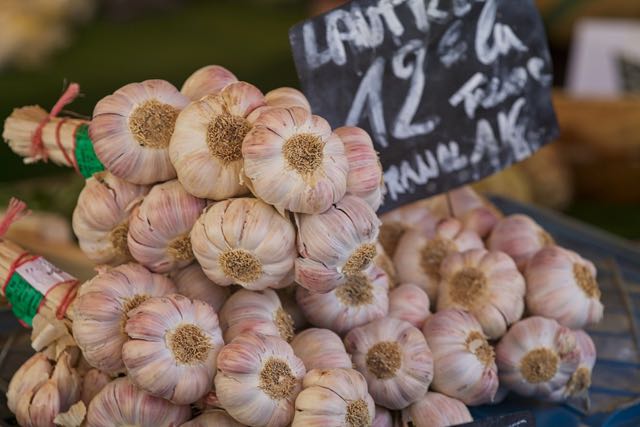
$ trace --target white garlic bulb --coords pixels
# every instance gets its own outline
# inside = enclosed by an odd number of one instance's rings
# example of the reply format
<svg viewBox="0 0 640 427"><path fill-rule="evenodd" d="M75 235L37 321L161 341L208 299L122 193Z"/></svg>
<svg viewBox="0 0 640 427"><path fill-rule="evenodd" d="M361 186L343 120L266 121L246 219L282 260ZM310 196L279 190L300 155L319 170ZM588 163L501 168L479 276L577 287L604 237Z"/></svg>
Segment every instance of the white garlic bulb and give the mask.
<svg viewBox="0 0 640 427"><path fill-rule="evenodd" d="M189 103L189 99L183 95L171 84L163 80L147 80L140 83L131 83L99 101L95 107L89 131L95 153L107 170L119 177L135 184L150 184L175 178L176 172L169 158L168 147L179 112Z"/></svg>
<svg viewBox="0 0 640 427"><path fill-rule="evenodd" d="M428 296L424 290L413 284L402 284L390 291L389 296L389 309L388 316L407 321L417 328L422 328L425 320L431 314L429 309L430 303Z"/></svg>
<svg viewBox="0 0 640 427"><path fill-rule="evenodd" d="M484 333L491 339L496 339L502 336L510 325L516 322L522 317L524 309L525 281L512 259L504 253L496 251L487 251L483 249L475 249L460 253L455 253L448 256L442 263L440 272L441 276L437 306L438 310L449 308L457 308L466 310L472 313L482 326Z"/></svg>
<svg viewBox="0 0 640 427"><path fill-rule="evenodd" d="M287 287L292 281L292 270L296 255L294 226L290 221L277 213L274 208L257 199L245 198L238 198L215 203L206 209L195 224L191 233L192 249L205 274L214 282L222 286L237 284L251 290Z"/></svg>
<svg viewBox="0 0 640 427"><path fill-rule="evenodd" d="M192 103L181 112L177 119L169 148L170 157L177 173L178 179L187 191L194 196L216 200L220 200L248 193L248 189L241 183L242 158L241 145L252 125L248 118L251 112L264 105L264 96L257 87L245 82L228 83L217 96L210 95Z"/></svg>
<svg viewBox="0 0 640 427"><path fill-rule="evenodd" d="M313 115L305 108L297 107L282 108L274 107L261 113L242 143L242 156L244 160L244 172L250 182L250 187L255 195L278 209L309 214L322 213L343 197L346 191L348 165L343 142L331 129L330 125L323 118Z"/></svg>
<svg viewBox="0 0 640 427"><path fill-rule="evenodd" d="M383 407L376 405L375 408L375 415L371 427L394 427L395 425L393 415L389 410Z"/></svg>
<svg viewBox="0 0 640 427"><path fill-rule="evenodd" d="M302 361L294 355L292 347L279 337L250 333L246 333L238 336L219 353L217 362L218 372L215 378L216 391L221 404L233 418L242 423L257 427L283 427L291 423L294 415L294 402L302 387L302 380L306 372Z"/></svg>
<svg viewBox="0 0 640 427"><path fill-rule="evenodd" d="M564 388L558 390L551 395L550 400L557 401L562 401L575 396L582 396L587 397L587 393L591 383L591 374L596 361L596 349L594 343L587 333L581 330L574 331L576 342L580 352L580 361L577 369L571 376Z"/></svg>
<svg viewBox="0 0 640 427"><path fill-rule="evenodd" d="M593 264L576 253L556 246L549 246L542 249L531 258L525 272L525 276L527 284L526 299L527 308L531 314L555 319L561 324L573 329L578 329L599 322L603 315L603 306L600 301L601 293L596 280L596 270Z"/></svg>
<svg viewBox="0 0 640 427"><path fill-rule="evenodd" d="M297 334L290 343L296 356L300 358L308 371L315 369L352 368L351 358L347 353L340 337L332 331L327 329L313 328L309 328Z"/></svg>
<svg viewBox="0 0 640 427"><path fill-rule="evenodd" d="M402 416L403 426L428 427L437 427L450 426L472 422L473 419L467 407L459 400L434 392L428 392L421 398L406 409L402 411Z"/></svg>
<svg viewBox="0 0 640 427"><path fill-rule="evenodd" d="M123 371L124 367L122 360L122 345L129 339L124 329L127 321L127 313L151 297L167 295L176 291L175 287L169 279L161 275L151 273L145 268L137 264L129 263L111 269L101 273L81 286L73 306L73 320L72 325L73 335L85 358L92 366L110 374L115 374Z"/></svg>
<svg viewBox="0 0 640 427"><path fill-rule="evenodd" d="M235 420L222 409L214 409L212 410L208 410L195 418L181 425L180 427L243 427L245 426Z"/></svg>
<svg viewBox="0 0 640 427"><path fill-rule="evenodd" d="M296 413L291 427L326 426L341 426L350 427L371 425L375 414L375 406L373 400L367 391L367 383L363 376L357 370L336 368L337 369L315 369L308 372L303 381L303 389L297 397L295 404Z"/></svg>
<svg viewBox="0 0 640 427"><path fill-rule="evenodd" d="M194 102L207 95L218 95L223 88L229 84L237 81L235 75L225 68L218 65L209 65L198 69L187 78L181 88L180 92Z"/></svg>
<svg viewBox="0 0 640 427"><path fill-rule="evenodd" d="M108 172L98 172L86 181L85 186L78 197L78 201L72 216L72 226L81 249L90 260L98 264L118 265L131 260L127 242L129 223L130 209L149 192L150 187L132 184L120 179Z"/></svg>
<svg viewBox="0 0 640 427"><path fill-rule="evenodd" d="M498 387L498 375L493 347L489 344L480 324L472 315L465 311L450 309L437 312L428 318L424 325L423 332L433 355L435 369L431 385L432 389L460 400L468 405L478 405L492 402Z"/></svg>
<svg viewBox="0 0 640 427"><path fill-rule="evenodd" d="M229 288L220 286L209 280L198 263L193 263L186 267L172 273L170 277L174 282L178 293L191 299L195 299L203 301L210 305L217 313L231 294Z"/></svg>
<svg viewBox="0 0 640 427"><path fill-rule="evenodd" d="M501 218L502 214L490 202L480 195L471 186L464 186L447 193L454 216L462 222L465 228L475 231L481 238L487 237Z"/></svg>
<svg viewBox="0 0 640 427"><path fill-rule="evenodd" d="M493 251L500 251L504 252L514 259L520 271L524 271L528 262L534 254L544 247L554 244L553 238L531 218L525 215L520 214L516 214L505 217L496 224L487 241L487 248Z"/></svg>
<svg viewBox="0 0 640 427"><path fill-rule="evenodd" d="M296 216L298 228L298 251L300 255L295 262L295 281L312 292L328 292L345 283L347 276L356 274L368 268L376 255L376 241L380 222L372 209L358 197L348 195L322 214L312 215L301 214Z"/></svg>
<svg viewBox="0 0 640 427"><path fill-rule="evenodd" d="M329 292L323 294L319 293L314 293L300 286L296 295L298 303L309 322L313 325L331 330L339 334L344 334L355 327L386 316L389 308L388 291L388 279L384 271L374 266L370 266L366 271L346 276L345 282Z"/></svg>
<svg viewBox="0 0 640 427"><path fill-rule="evenodd" d="M92 368L86 372L83 377L81 400L82 400L87 407L92 399L111 381L111 377L105 373L95 368Z"/></svg>
<svg viewBox="0 0 640 427"><path fill-rule="evenodd" d="M376 403L390 409L402 409L417 400L425 394L431 382L433 375L433 357L422 332L407 322L392 318L383 318L353 329L345 337L345 347L352 356L354 367L366 378L370 393Z"/></svg>

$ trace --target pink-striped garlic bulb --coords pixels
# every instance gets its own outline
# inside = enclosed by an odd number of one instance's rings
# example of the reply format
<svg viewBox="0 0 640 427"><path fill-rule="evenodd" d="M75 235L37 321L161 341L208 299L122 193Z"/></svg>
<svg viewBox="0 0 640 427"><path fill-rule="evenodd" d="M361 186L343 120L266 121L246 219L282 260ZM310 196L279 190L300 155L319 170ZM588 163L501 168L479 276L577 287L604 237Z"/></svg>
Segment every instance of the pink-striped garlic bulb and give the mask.
<svg viewBox="0 0 640 427"><path fill-rule="evenodd" d="M232 72L221 66L217 65L210 65L199 68L186 79L181 88L181 93L192 101L197 101L207 95L218 95L222 90L227 85L238 81L236 77Z"/></svg>
<svg viewBox="0 0 640 427"><path fill-rule="evenodd" d="M295 106L303 108L310 112L311 111L311 107L305 95L297 89L289 87L280 87L270 91L265 94L265 102L268 107L291 107Z"/></svg>
<svg viewBox="0 0 640 427"><path fill-rule="evenodd" d="M496 224L487 241L487 248L493 251L500 251L504 252L514 259L520 271L524 271L529 260L541 249L554 243L553 238L531 218L525 215L519 214L513 214L502 219Z"/></svg>
<svg viewBox="0 0 640 427"><path fill-rule="evenodd" d="M332 130L327 121L320 117L313 115L305 108L297 107L281 108L273 107L260 114L242 144L242 156L244 160L244 172L255 195L278 209L308 214L314 214L324 212L343 197L346 191L348 165L343 142Z"/></svg>
<svg viewBox="0 0 640 427"><path fill-rule="evenodd" d="M358 371L351 369L334 368L336 369L315 369L308 372L305 376L303 382L303 389L297 397L295 404L296 413L291 427L334 426L345 426L350 427L371 425L375 415L375 407L374 402L367 390L367 383L364 377Z"/></svg>
<svg viewBox="0 0 640 427"><path fill-rule="evenodd" d="M376 241L380 223L374 211L362 200L354 196L348 195L321 214L311 215L301 214L296 216L298 228L298 251L300 255L295 262L295 281L312 292L328 292L345 283L348 276L362 272L369 267L376 255Z"/></svg>
<svg viewBox="0 0 640 427"><path fill-rule="evenodd" d="M571 376L564 388L558 390L552 394L550 400L557 401L563 401L571 397L588 397L588 390L591 384L591 374L596 361L596 349L592 340L586 332L582 330L574 331L578 348L580 352L580 361L577 369Z"/></svg>
<svg viewBox="0 0 640 427"><path fill-rule="evenodd" d="M351 358L347 353L340 337L332 331L327 329L313 328L309 328L297 334L290 343L292 347L295 355L301 359L307 370L318 369L351 368L352 366Z"/></svg>
<svg viewBox="0 0 640 427"><path fill-rule="evenodd" d="M366 378L370 394L376 403L390 409L403 409L424 395L429 387L433 376L433 357L422 332L407 322L392 318L383 318L353 329L345 337L345 347L352 356L354 367Z"/></svg>
<svg viewBox="0 0 640 427"><path fill-rule="evenodd" d="M532 257L525 271L525 276L527 284L526 297L526 304L528 311L532 314L554 319L564 326L574 329L579 329L598 322L603 318L603 306L600 300L601 294L596 278L596 269L593 264L576 253L556 246L549 246L542 249Z"/></svg>
<svg viewBox="0 0 640 427"><path fill-rule="evenodd" d="M423 332L433 355L435 369L431 388L446 395L460 400L467 405L478 405L492 402L498 387L498 375L493 347L489 344L480 324L472 315L465 311L450 309L437 312L429 317L425 323Z"/></svg>
<svg viewBox="0 0 640 427"><path fill-rule="evenodd" d="M238 336L219 353L217 362L218 372L215 378L215 384L217 395L221 404L233 418L242 423L257 427L283 427L290 424L294 415L294 402L302 387L302 380L306 372L303 362L295 356L290 345L279 337L252 333L247 333Z"/></svg>
<svg viewBox="0 0 640 427"><path fill-rule="evenodd" d="M441 278L440 273L440 267L443 260L450 254L484 247L483 243L476 233L469 230L465 230L459 220L451 218L443 221L437 225L433 233L422 233L416 230L404 233L397 246L393 260L398 274L398 278L400 282L416 284L426 291L432 304L437 301L439 283Z"/></svg>
<svg viewBox="0 0 640 427"><path fill-rule="evenodd" d="M128 263L98 274L92 279L81 286L73 306L73 318L72 327L73 335L85 358L90 365L109 374L117 374L124 370L122 359L122 346L128 339L125 329L128 313L143 302L152 297L167 295L176 291L175 287L171 280L161 275L152 273L138 264Z"/></svg>
<svg viewBox="0 0 640 427"><path fill-rule="evenodd" d="M496 346L496 358L501 385L523 396L534 396L539 398L550 399L557 396L559 390L563 390L580 364L580 347L578 346L575 333L552 319L534 316L522 320L513 325Z"/></svg>
<svg viewBox="0 0 640 427"><path fill-rule="evenodd" d="M436 392L428 392L418 400L402 411L402 418L403 426L408 425L419 427L435 427L450 426L472 422L473 419L465 404L458 400Z"/></svg>
<svg viewBox="0 0 640 427"><path fill-rule="evenodd" d="M169 148L170 157L177 173L178 179L189 193L198 197L219 200L242 195L248 193L248 189L241 181L241 172L243 165L241 146L252 125L248 118L253 111L264 104L264 96L257 87L245 82L228 83L217 96L210 95L190 104L178 116Z"/></svg>
<svg viewBox="0 0 640 427"><path fill-rule="evenodd" d="M384 271L372 265L367 270L347 276L345 282L329 292L323 294L319 293L314 293L300 286L297 291L297 299L298 303L309 322L316 326L329 329L341 335L356 327L386 316L389 308L388 289L388 278Z"/></svg>
<svg viewBox="0 0 640 427"><path fill-rule="evenodd" d="M111 381L111 377L105 373L95 368L91 368L83 376L81 399L85 406L88 406L93 398Z"/></svg>
<svg viewBox="0 0 640 427"><path fill-rule="evenodd" d="M395 427L394 419L392 412L385 408L381 406L375 405L375 415L371 425L371 427Z"/></svg>
<svg viewBox="0 0 640 427"><path fill-rule="evenodd" d="M437 304L438 310L450 308L456 308L466 310L472 313L482 326L484 333L491 339L497 339L505 333L510 325L516 322L522 317L524 310L525 280L519 272L513 260L504 253L496 251L487 251L483 249L476 249L450 255L442 262L441 271L441 279Z"/></svg>
<svg viewBox="0 0 640 427"><path fill-rule="evenodd" d="M220 286L211 281L207 278L199 264L193 263L186 267L172 273L170 277L174 282L178 293L185 296L190 299L195 299L203 301L210 305L217 313L231 294L229 288Z"/></svg>
<svg viewBox="0 0 640 427"><path fill-rule="evenodd" d="M155 185L141 203L133 209L129 220L128 241L129 250L135 260L152 271L158 273L166 273L186 266L193 262L194 258L191 246L190 233L194 224L199 217L206 204L205 200L197 198L187 193L180 183L175 179L164 183Z"/></svg>
<svg viewBox="0 0 640 427"><path fill-rule="evenodd" d="M391 290L389 294L389 309L388 316L407 321L417 328L422 328L424 322L431 313L429 309L430 303L428 296L424 290L413 284L402 284Z"/></svg>
<svg viewBox="0 0 640 427"><path fill-rule="evenodd" d="M163 80L147 80L140 83L131 83L119 89L96 104L89 130L95 153L107 170L119 177L135 184L150 184L176 178L176 172L169 158L168 148L179 112L189 104L189 99L183 95L171 84Z"/></svg>
<svg viewBox="0 0 640 427"><path fill-rule="evenodd" d="M449 199L454 216L462 222L465 228L475 231L481 238L487 237L501 218L502 214L487 200L476 192L471 186L464 186L448 192Z"/></svg>
<svg viewBox="0 0 640 427"><path fill-rule="evenodd" d="M208 278L222 286L237 284L249 290L257 290L287 287L292 281L293 265L297 254L295 246L295 230L293 224L281 215L272 207L258 199L246 198L238 198L215 203L206 209L195 224L191 233L191 241L194 254Z"/></svg>
<svg viewBox="0 0 640 427"><path fill-rule="evenodd" d="M230 342L239 334L250 332L280 337L289 343L294 335L294 326L292 318L283 308L279 298L274 290L268 289L261 291L252 291L241 289L233 294L226 302L219 313L221 327L225 342Z"/></svg>
<svg viewBox="0 0 640 427"><path fill-rule="evenodd" d="M180 427L243 427L245 426L235 420L226 412L222 409L210 409L193 419L181 425Z"/></svg>
<svg viewBox="0 0 640 427"><path fill-rule="evenodd" d="M130 211L149 191L151 187L132 184L125 181L108 172L98 172L86 181L85 186L78 197L78 201L72 216L72 226L80 247L84 254L92 261L97 264L119 265L132 259L127 244Z"/></svg>

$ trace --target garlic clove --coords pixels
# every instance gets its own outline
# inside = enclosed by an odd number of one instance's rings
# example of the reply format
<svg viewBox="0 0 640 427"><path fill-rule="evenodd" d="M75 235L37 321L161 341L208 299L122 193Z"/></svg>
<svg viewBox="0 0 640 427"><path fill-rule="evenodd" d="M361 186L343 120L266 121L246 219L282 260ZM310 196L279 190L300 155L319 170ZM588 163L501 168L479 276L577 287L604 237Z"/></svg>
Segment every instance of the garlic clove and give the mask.
<svg viewBox="0 0 640 427"><path fill-rule="evenodd" d="M290 343L296 356L300 358L307 370L318 369L351 368L352 364L350 356L348 355L340 338L337 334L327 329L313 328L309 328L297 334Z"/></svg>
<svg viewBox="0 0 640 427"><path fill-rule="evenodd" d="M53 425L53 420L60 411L61 399L61 394L57 387L55 380L51 379L42 385L34 394L29 407L29 422L22 425L37 426L49 426Z"/></svg>
<svg viewBox="0 0 640 427"><path fill-rule="evenodd" d="M92 368L83 376L81 399L87 407L91 401L111 380L110 376L98 369Z"/></svg>
<svg viewBox="0 0 640 427"><path fill-rule="evenodd" d="M525 215L520 214L516 214L505 217L496 224L487 241L487 249L494 251L500 251L504 252L514 259L520 271L524 271L529 260L541 249L554 243L553 238L531 218Z"/></svg>
<svg viewBox="0 0 640 427"><path fill-rule="evenodd" d="M435 392L428 392L420 399L406 409L402 411L403 426L407 425L412 425L416 427L437 427L462 424L468 423L474 421L466 406L458 400Z"/></svg>
<svg viewBox="0 0 640 427"><path fill-rule="evenodd" d="M588 399L588 390L591 384L591 374L596 361L596 349L594 343L586 332L580 330L575 331L576 343L580 353L580 361L578 367L572 374L569 380L565 386L551 394L550 400L555 401L563 401L571 397L583 397Z"/></svg>
<svg viewBox="0 0 640 427"><path fill-rule="evenodd" d="M198 263L193 263L188 266L172 273L170 277L175 283L178 293L185 296L190 299L197 299L205 302L211 306L217 313L228 298L230 293L229 288L220 286L209 280Z"/></svg>
<svg viewBox="0 0 640 427"><path fill-rule="evenodd" d="M180 91L183 95L194 101L196 101L207 95L218 95L227 85L238 81L234 74L222 66L216 65L209 65L198 69L187 78L183 84Z"/></svg>
<svg viewBox="0 0 640 427"><path fill-rule="evenodd" d="M13 413L17 413L20 399L25 395L33 392L41 387L49 379L53 369L51 364L43 353L36 353L23 364L18 369L14 374L9 384L7 394L7 406Z"/></svg>
<svg viewBox="0 0 640 427"><path fill-rule="evenodd" d="M417 328L422 328L423 323L431 313L429 312L430 302L428 296L424 290L413 284L403 284L391 290L389 294L389 309L388 316L407 321Z"/></svg>
<svg viewBox="0 0 640 427"><path fill-rule="evenodd" d="M180 427L208 427L212 426L219 427L243 427L245 426L235 420L223 410L208 410L195 418L181 425Z"/></svg>
<svg viewBox="0 0 640 427"><path fill-rule="evenodd" d="M59 393L59 412L65 412L75 403L81 399L81 392L82 380L79 374L71 365L71 357L69 353L65 351L57 361L51 377L54 382Z"/></svg>

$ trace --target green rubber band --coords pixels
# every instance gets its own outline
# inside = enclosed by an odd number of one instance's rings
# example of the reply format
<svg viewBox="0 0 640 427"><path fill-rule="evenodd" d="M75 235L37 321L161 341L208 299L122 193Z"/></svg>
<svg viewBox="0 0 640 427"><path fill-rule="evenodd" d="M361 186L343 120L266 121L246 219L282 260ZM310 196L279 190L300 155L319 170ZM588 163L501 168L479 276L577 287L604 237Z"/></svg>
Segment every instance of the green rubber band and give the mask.
<svg viewBox="0 0 640 427"><path fill-rule="evenodd" d="M37 313L42 301L44 297L40 292L32 287L20 274L16 272L11 277L5 288L5 295L11 306L11 308L15 316L29 325L32 325L33 318Z"/></svg>
<svg viewBox="0 0 640 427"><path fill-rule="evenodd" d="M90 178L94 174L102 171L105 169L103 165L97 157L93 148L93 144L89 136L88 129L88 125L84 124L77 127L76 134L75 157L79 172L86 178Z"/></svg>

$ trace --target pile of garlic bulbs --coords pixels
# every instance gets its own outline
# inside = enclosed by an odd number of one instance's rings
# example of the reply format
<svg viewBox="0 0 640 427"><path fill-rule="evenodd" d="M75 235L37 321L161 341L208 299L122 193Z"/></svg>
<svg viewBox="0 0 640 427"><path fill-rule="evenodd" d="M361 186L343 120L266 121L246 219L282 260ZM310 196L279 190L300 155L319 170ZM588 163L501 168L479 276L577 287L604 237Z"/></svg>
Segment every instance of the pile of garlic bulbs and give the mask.
<svg viewBox="0 0 640 427"><path fill-rule="evenodd" d="M580 329L603 317L593 265L573 252L554 246L552 238L530 219L521 215L505 217L468 187L400 208L379 218L375 213L382 203L384 189L380 163L368 133L356 127L331 128L327 121L313 114L304 94L287 87L264 93L217 65L195 71L180 91L161 79L129 84L97 103L89 129L96 153L106 170L88 179L73 216L73 227L84 253L99 265L97 276L82 285L67 314L75 341L82 353L76 384L91 382L91 398L84 402L82 389L29 426L67 425L103 426L112 423L145 427L186 426L443 426L472 421L467 406L496 402L498 388L555 401L586 393L595 359L594 343ZM24 369L16 373L14 388L34 390L47 383L52 368L45 364L47 376L25 380ZM18 410L36 414L38 399L26 400ZM87 412L69 410L85 402Z"/></svg>

